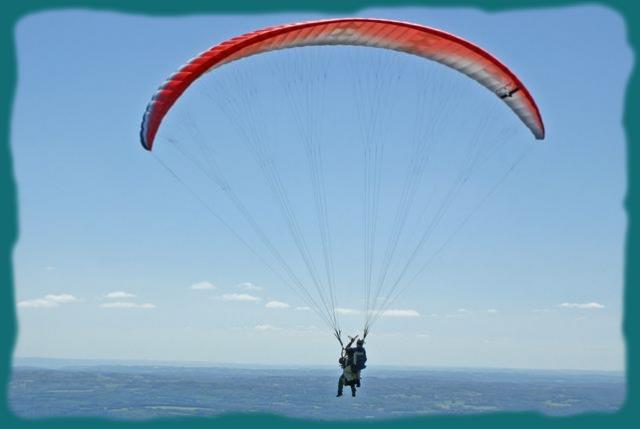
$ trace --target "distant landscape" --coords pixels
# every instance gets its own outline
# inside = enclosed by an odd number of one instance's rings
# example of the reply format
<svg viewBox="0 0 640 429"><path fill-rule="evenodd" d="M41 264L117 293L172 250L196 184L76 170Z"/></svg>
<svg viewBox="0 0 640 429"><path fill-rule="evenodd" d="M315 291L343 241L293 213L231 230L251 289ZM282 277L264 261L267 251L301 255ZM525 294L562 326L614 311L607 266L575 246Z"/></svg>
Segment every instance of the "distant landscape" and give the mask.
<svg viewBox="0 0 640 429"><path fill-rule="evenodd" d="M15 362L9 393L10 406L17 415L26 418L42 418L56 416L96 416L119 419L144 419L183 416L213 416L230 413L269 413L293 417L329 420L364 419L383 419L422 415L465 414L496 412L533 411L548 415L561 416L592 412L614 412L622 405L625 395L625 381L623 373L609 372L473 369L434 369L368 368L363 374L363 382L356 398L346 395L340 399L335 397L339 369L325 368L209 367L196 365L121 363L22 359Z"/></svg>

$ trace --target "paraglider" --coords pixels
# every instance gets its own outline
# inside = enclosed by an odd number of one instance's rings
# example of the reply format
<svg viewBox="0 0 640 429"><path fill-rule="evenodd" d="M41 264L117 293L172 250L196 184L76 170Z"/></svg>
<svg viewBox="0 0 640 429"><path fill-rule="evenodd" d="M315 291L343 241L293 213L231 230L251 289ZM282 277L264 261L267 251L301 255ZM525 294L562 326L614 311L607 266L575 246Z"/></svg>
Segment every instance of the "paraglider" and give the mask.
<svg viewBox="0 0 640 429"><path fill-rule="evenodd" d="M424 246L444 217L458 192L478 166L500 147L498 143L483 153L475 137L470 143L461 170L442 197L441 205L435 207L422 232L411 235L416 242L404 258L395 278L390 280L389 268L396 255L400 238L407 226L408 213L415 200L424 169L431 156L431 139L424 138L429 130L417 134L407 176L386 248L382 255L378 278L373 272L377 215L381 179L380 166L384 142L381 133L376 133L377 119L369 126L364 126L364 252L364 318L363 337L352 347L357 335L344 348L336 308L335 279L325 181L322 171L321 142L307 128L318 127L316 122L304 116L303 107L298 107L293 118L299 126L310 173L326 274L322 275L295 213L287 190L262 133L255 129L255 93L243 96L233 92L226 97L210 96L228 110L230 121L236 123L241 132L243 142L252 154L283 216L293 243L306 267L307 280L297 273L238 195L218 164L214 152L205 148L213 139L198 143L198 155L179 147L181 154L190 159L194 168L221 189L255 236L260 248L240 234L197 195L209 211L306 303L331 330L341 345L342 355L339 362L343 372L339 379L338 397L344 385L350 386L354 397L367 359L364 343L373 323L386 312L394 301L431 261L432 254L410 280L406 281L409 271L419 259ZM341 18L302 22L259 29L219 43L190 60L160 86L145 109L140 131L140 142L146 151L152 151L163 120L189 87L208 73L215 79L216 70L234 62L269 52L316 46L358 46L400 52L441 64L474 80L497 96L499 102L506 104L536 139L545 139L545 129L539 110L529 90L511 70L486 50L453 34L414 23L372 18ZM442 250L460 228L456 226L434 253ZM417 128L427 127L420 118L421 111L416 108ZM301 72L296 81L314 80ZM161 160L162 165L183 183L176 173ZM517 160L507 168L505 176L517 165ZM308 94L305 106L312 104L313 97ZM433 114L444 115L446 105ZM461 224L476 210L474 205ZM391 85L388 77L380 85ZM452 97L444 93L445 103ZM364 96L376 97L375 91ZM493 193L493 186L486 195Z"/></svg>
<svg viewBox="0 0 640 429"><path fill-rule="evenodd" d="M364 339L358 339L358 334L354 337L350 338L350 342L342 349L342 354L339 360L339 364L343 371L339 379L337 397L342 396L343 388L346 385L351 387L352 396L356 397L356 388L361 387L361 371L365 369L367 360L366 350L364 348ZM354 340L356 343L356 347L352 347Z"/></svg>

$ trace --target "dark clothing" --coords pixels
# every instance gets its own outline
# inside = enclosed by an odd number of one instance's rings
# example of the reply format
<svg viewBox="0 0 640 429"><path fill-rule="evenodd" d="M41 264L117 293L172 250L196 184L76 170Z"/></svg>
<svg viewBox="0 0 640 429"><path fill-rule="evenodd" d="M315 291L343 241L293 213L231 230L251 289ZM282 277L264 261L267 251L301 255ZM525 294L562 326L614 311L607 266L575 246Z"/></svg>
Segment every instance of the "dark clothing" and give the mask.
<svg viewBox="0 0 640 429"><path fill-rule="evenodd" d="M351 366L345 365L343 368L343 372L339 378L338 387L338 392L337 396L342 396L343 387L346 385L351 387L352 396L356 397L356 387L358 383L359 379L359 374L351 370Z"/></svg>
<svg viewBox="0 0 640 429"><path fill-rule="evenodd" d="M360 387L361 382L360 375L360 371L366 367L365 363L367 359L365 349L361 346L356 347L347 347L343 350L346 352L344 357L340 359L340 364L343 369L343 372L339 379L337 396L342 396L343 387L346 385L351 387L352 396L356 397L356 387Z"/></svg>
<svg viewBox="0 0 640 429"><path fill-rule="evenodd" d="M352 395L354 398L356 395L356 389L357 381L355 380L350 380L352 381L347 380L347 379L344 374L340 376L338 386L338 391L337 396L342 396L343 394L343 389L344 385L346 385L350 386Z"/></svg>
<svg viewBox="0 0 640 429"><path fill-rule="evenodd" d="M361 345L356 347L349 347L345 349L347 356L347 364L352 366L353 370L358 372L366 368L366 360L367 362L366 350Z"/></svg>

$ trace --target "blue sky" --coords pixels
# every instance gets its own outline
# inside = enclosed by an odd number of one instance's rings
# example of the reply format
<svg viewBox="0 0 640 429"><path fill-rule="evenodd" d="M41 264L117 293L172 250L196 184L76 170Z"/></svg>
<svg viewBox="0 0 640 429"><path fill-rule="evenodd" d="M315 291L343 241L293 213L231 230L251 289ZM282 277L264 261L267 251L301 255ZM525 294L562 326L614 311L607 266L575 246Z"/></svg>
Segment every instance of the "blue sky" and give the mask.
<svg viewBox="0 0 640 429"><path fill-rule="evenodd" d="M323 17L319 14L275 14L255 16L201 16L162 18L71 10L28 15L17 25L18 81L12 125L12 143L19 197L20 236L14 255L20 333L15 356L184 360L274 364L330 364L335 360L336 344L321 321L310 311L296 309L305 305L154 161L137 143L142 110L158 85L182 63L213 44L263 26ZM488 202L473 216L420 281L399 298L393 307L415 317L381 317L367 345L375 363L400 365L602 369L624 369L624 346L620 331L624 232L625 154L622 115L624 91L633 61L621 17L605 8L592 6L489 14L471 9L368 9L356 15L408 20L443 29L481 45L509 65L533 92L545 120L549 138L537 144ZM341 308L361 309L360 273L357 205L350 194L357 186L341 186L340 179L360 174L348 164L356 152L343 151L327 167L330 203L343 222L333 223ZM199 131L219 134L232 143L233 131L205 100L199 87L194 87L159 134L184 138L185 114L193 115ZM299 273L304 271L267 201L266 191L248 180L238 185ZM236 180L256 175L239 150L224 152L222 161ZM302 188L291 194L308 231L313 213ZM287 183L292 186L304 171L303 163L285 154L278 161L287 164ZM350 130L337 127L319 133L334 140L327 150L340 148L336 135L350 136ZM260 83L274 68L256 58L253 63ZM362 316L343 315L343 323L350 332L361 326ZM468 89L489 104L498 102L472 81ZM323 102L336 103L330 114L338 116L349 108L328 95ZM451 86L460 81L449 71L436 75ZM398 170L402 155L389 156L388 171ZM271 119L284 126L287 118L275 108ZM516 126L517 141L530 143L530 136ZM393 204L382 204L381 217L393 216ZM236 231L249 236L251 231L231 217ZM399 181L387 173L389 194ZM472 192L461 199L461 207L474 201ZM514 121L513 115L499 111L499 120ZM158 148L158 156L170 161L171 154ZM336 64L328 68L329 76L338 76ZM231 212L221 201L218 209L228 216ZM462 131L451 115L449 127ZM278 138L294 134L277 128ZM479 105L472 104L463 111L469 114ZM408 103L393 112L401 116ZM283 149L295 139L282 139ZM207 281L208 288L192 288Z"/></svg>

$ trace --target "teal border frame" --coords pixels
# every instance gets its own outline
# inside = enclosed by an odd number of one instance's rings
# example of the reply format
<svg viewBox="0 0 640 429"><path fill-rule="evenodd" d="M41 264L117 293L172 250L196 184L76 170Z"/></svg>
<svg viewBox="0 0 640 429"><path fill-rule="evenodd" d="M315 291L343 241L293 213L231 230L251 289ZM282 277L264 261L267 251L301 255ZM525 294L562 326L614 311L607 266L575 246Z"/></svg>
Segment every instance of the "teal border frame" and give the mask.
<svg viewBox="0 0 640 429"><path fill-rule="evenodd" d="M39 427L92 428L148 426L167 428L243 427L278 428L286 429L303 425L307 427L336 427L358 426L408 428L430 427L447 428L473 428L483 426L494 428L537 428L545 425L546 429L573 427L583 429L608 426L616 428L631 427L640 422L640 404L638 400L640 359L638 349L640 342L640 314L634 314L633 304L639 302L638 287L640 280L640 231L637 225L640 218L640 148L634 147L640 143L640 77L637 64L640 41L640 2L633 0L602 0L594 2L535 0L415 0L411 1L373 0L253 0L218 2L211 0L5 0L0 6L0 272L0 385L0 424L4 427ZM626 242L623 330L627 348L627 396L623 407L614 414L593 413L572 417L555 418L532 413L502 413L468 416L433 416L373 422L331 422L307 421L268 415L231 415L209 418L160 419L142 422L117 421L93 418L59 418L36 420L24 420L13 415L8 405L8 386L17 327L13 279L12 254L19 233L17 200L10 145L10 120L17 75L14 30L16 23L27 14L52 9L79 8L151 15L181 15L203 13L253 13L287 11L318 11L349 14L362 8L374 6L416 6L473 7L489 11L522 8L565 6L594 3L613 9L624 16L629 46L633 49L635 62L625 97L624 123L627 141L627 192L625 202L628 219Z"/></svg>

